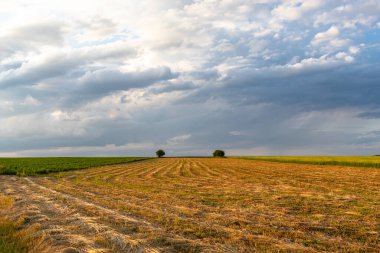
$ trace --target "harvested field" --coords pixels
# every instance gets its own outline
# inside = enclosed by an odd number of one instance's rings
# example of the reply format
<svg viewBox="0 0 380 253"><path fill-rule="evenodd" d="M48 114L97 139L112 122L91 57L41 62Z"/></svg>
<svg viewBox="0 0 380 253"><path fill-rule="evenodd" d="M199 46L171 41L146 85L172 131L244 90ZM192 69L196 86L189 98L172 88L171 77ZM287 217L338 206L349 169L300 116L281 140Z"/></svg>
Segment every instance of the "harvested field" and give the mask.
<svg viewBox="0 0 380 253"><path fill-rule="evenodd" d="M27 217L29 224L38 224L39 229L45 233L52 248L59 252L70 247L86 252L338 252L379 252L380 244L380 170L369 168L288 164L251 160L207 158L166 158L140 161L128 164L107 166L61 173L46 177L28 177L0 176L0 192L14 199L14 205L8 217L15 220L22 216Z"/></svg>
<svg viewBox="0 0 380 253"><path fill-rule="evenodd" d="M260 156L252 157L244 156L238 158L247 159L252 159L256 160L277 162L286 163L310 164L323 165L336 165L358 167L363 167L380 168L380 156Z"/></svg>

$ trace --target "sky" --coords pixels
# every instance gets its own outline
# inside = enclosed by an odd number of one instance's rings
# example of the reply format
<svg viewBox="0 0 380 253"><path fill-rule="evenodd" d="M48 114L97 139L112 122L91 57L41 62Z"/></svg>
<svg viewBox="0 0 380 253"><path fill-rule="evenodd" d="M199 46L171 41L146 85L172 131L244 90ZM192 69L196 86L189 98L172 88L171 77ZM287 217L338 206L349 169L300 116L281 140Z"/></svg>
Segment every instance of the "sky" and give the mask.
<svg viewBox="0 0 380 253"><path fill-rule="evenodd" d="M380 2L376 0L255 0L163 0L159 1L91 0L22 0L0 1L0 156L150 156L161 147L169 156L192 155L211 155L214 149L224 149L227 155L369 155L380 154Z"/></svg>

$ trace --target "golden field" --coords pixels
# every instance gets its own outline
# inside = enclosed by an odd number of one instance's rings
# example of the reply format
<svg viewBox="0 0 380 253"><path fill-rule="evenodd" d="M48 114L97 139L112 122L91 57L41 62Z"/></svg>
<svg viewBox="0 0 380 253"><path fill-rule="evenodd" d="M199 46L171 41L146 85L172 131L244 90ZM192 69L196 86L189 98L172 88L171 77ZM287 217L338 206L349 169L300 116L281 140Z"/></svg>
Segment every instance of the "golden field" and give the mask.
<svg viewBox="0 0 380 253"><path fill-rule="evenodd" d="M251 157L240 157L244 159L249 159L265 161L269 161L287 163L309 164L324 165L340 165L344 166L365 167L380 168L380 156L255 156Z"/></svg>
<svg viewBox="0 0 380 253"><path fill-rule="evenodd" d="M23 216L28 222L24 226L33 226L43 232L44 242L50 246L48 252L60 252L70 249L82 252L378 252L380 245L380 170L375 168L296 164L226 158L162 158L54 174L42 177L28 177L0 176L0 192L13 200L12 208L7 211L7 219L16 220Z"/></svg>

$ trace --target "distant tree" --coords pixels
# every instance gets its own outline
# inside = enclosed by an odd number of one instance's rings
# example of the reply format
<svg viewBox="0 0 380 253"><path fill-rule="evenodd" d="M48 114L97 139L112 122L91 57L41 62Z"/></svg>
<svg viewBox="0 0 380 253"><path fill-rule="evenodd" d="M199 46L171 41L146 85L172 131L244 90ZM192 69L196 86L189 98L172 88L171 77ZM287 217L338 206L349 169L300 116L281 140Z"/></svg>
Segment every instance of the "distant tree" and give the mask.
<svg viewBox="0 0 380 253"><path fill-rule="evenodd" d="M225 152L222 150L215 150L213 153L213 157L224 157L225 156Z"/></svg>
<svg viewBox="0 0 380 253"><path fill-rule="evenodd" d="M161 149L157 150L156 153L157 157L161 158L161 157L165 155L165 151Z"/></svg>

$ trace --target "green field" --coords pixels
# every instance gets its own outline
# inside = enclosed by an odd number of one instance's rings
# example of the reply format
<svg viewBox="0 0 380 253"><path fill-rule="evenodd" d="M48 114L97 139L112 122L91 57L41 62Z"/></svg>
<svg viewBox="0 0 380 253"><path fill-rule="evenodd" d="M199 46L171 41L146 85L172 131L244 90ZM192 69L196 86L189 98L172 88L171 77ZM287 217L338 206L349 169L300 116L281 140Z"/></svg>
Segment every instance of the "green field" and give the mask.
<svg viewBox="0 0 380 253"><path fill-rule="evenodd" d="M266 161L280 162L291 163L306 164L329 165L340 165L344 166L365 167L380 168L380 156L253 156L251 157L240 157L238 158Z"/></svg>
<svg viewBox="0 0 380 253"><path fill-rule="evenodd" d="M139 160L148 159L143 157L50 157L46 158L0 158L0 174L7 175L17 175L24 176L31 175L44 174L54 172L59 172L71 170L81 169L99 166L117 164L125 163Z"/></svg>

